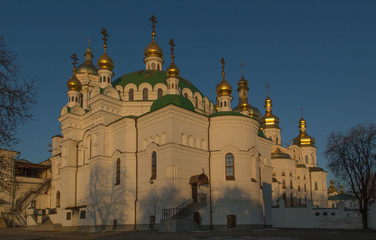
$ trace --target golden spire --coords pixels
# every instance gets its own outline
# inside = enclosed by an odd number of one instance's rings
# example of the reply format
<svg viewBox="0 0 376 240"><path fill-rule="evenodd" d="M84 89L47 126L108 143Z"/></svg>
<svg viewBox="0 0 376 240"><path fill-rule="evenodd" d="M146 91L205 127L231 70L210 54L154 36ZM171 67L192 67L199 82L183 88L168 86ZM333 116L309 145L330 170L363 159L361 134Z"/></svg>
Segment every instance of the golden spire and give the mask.
<svg viewBox="0 0 376 240"><path fill-rule="evenodd" d="M269 90L270 86L267 82L266 86L267 90L267 99L266 97L264 108L265 106L265 114L260 120L260 127L261 129L270 128L276 128L280 129L279 126L279 118L276 116L272 114L272 101L270 97L269 96Z"/></svg>
<svg viewBox="0 0 376 240"><path fill-rule="evenodd" d="M152 41L146 48L144 52L145 59L148 57L156 57L163 58L163 52L156 42L155 39L156 33L155 31L156 23L158 23L158 21L156 21L156 19L154 15L152 15L149 19L152 23L152 37L153 37Z"/></svg>
<svg viewBox="0 0 376 240"><path fill-rule="evenodd" d="M106 29L104 27L101 32L103 36L102 40L104 41L104 50L106 54L107 47L107 43L109 35L108 34Z"/></svg>
<svg viewBox="0 0 376 240"><path fill-rule="evenodd" d="M152 35L153 39L154 39L156 35L155 30L155 26L156 28L155 23L158 23L158 21L156 21L156 19L154 15L153 15L149 18L150 22L151 20L153 24L152 26L153 32L152 30Z"/></svg>
<svg viewBox="0 0 376 240"><path fill-rule="evenodd" d="M67 84L67 88L71 91L80 91L82 89L82 85L80 81L77 79L76 74L76 67L77 61L78 59L76 54L74 53L71 57L71 58L73 61L73 72L72 77L68 80Z"/></svg>
<svg viewBox="0 0 376 240"><path fill-rule="evenodd" d="M248 86L248 82L244 77L244 66L243 61L240 65L242 69L241 71L242 75L240 80L238 82L238 89L237 89L239 96L239 102L238 106L234 110L238 109L238 111L242 112L247 111L249 112L249 116L256 119L259 119L260 115L261 115L259 110L255 107L249 104L248 99L248 93L249 89Z"/></svg>
<svg viewBox="0 0 376 240"><path fill-rule="evenodd" d="M73 61L72 65L75 66L73 68L73 72L76 73L76 65L78 60L79 60L76 54L74 52L71 57L71 58Z"/></svg>
<svg viewBox="0 0 376 240"><path fill-rule="evenodd" d="M302 147L308 146L315 147L315 139L307 134L306 131L306 126L307 128L306 122L303 117L303 107L300 108L301 112L301 120L300 118L298 129L299 127L299 134L294 140L294 144L299 146Z"/></svg>
<svg viewBox="0 0 376 240"><path fill-rule="evenodd" d="M174 47L175 45L173 39L171 38L169 43L171 47L171 64L167 70L167 76L170 77L178 77L180 73L179 69L177 67L174 62Z"/></svg>
<svg viewBox="0 0 376 240"><path fill-rule="evenodd" d="M98 64L99 69L106 69L112 71L113 67L114 69L114 64L112 60L107 54L107 43L109 35L108 34L106 29L104 27L101 32L101 33L103 36L102 40L104 41L104 54L99 58L97 62Z"/></svg>
<svg viewBox="0 0 376 240"><path fill-rule="evenodd" d="M231 96L232 91L232 87L231 86L225 79L225 74L224 67L225 63L224 58L221 58L222 70L222 80L216 87L216 89L217 97L226 96Z"/></svg>

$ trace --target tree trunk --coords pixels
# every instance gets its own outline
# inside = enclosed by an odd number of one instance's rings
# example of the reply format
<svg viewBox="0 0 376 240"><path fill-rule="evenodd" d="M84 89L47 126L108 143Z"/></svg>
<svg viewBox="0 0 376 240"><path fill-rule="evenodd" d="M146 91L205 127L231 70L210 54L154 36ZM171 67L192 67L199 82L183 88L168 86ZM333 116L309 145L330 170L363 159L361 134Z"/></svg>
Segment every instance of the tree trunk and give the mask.
<svg viewBox="0 0 376 240"><path fill-rule="evenodd" d="M368 212L367 205L365 206L364 207L361 212L362 217L362 221L363 229L364 230L368 229L368 219L367 214Z"/></svg>

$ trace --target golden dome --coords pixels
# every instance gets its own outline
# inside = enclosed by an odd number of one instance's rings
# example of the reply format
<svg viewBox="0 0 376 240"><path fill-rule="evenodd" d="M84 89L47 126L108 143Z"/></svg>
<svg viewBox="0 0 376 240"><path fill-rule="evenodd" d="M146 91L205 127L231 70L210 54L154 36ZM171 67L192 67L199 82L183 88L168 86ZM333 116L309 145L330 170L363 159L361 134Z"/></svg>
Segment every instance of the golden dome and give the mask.
<svg viewBox="0 0 376 240"><path fill-rule="evenodd" d="M77 68L76 72L79 73L84 73L97 74L98 69L95 66L92 62L92 58L94 57L92 53L90 48L88 47L86 50L85 55L84 53L85 58L85 62L79 65Z"/></svg>
<svg viewBox="0 0 376 240"><path fill-rule="evenodd" d="M306 147L310 146L311 147L315 147L315 139L307 134L306 131L306 122L302 117L299 123L299 127L300 131L299 135L295 138L294 139L293 143L301 147Z"/></svg>
<svg viewBox="0 0 376 240"><path fill-rule="evenodd" d="M147 46L144 52L145 59L149 57L158 57L163 59L163 52L161 48L159 47L154 38L153 38L152 42Z"/></svg>
<svg viewBox="0 0 376 240"><path fill-rule="evenodd" d="M67 88L71 91L80 91L82 89L82 85L80 81L77 78L75 74L73 74L71 78L68 80L67 84Z"/></svg>
<svg viewBox="0 0 376 240"><path fill-rule="evenodd" d="M277 149L275 150L271 153L271 159L291 159L291 156L289 154L285 153L283 153L279 148L275 148Z"/></svg>
<svg viewBox="0 0 376 240"><path fill-rule="evenodd" d="M222 81L216 86L216 93L218 97L223 96L231 96L232 90L232 88L230 84L226 81L224 77L223 77Z"/></svg>
<svg viewBox="0 0 376 240"><path fill-rule="evenodd" d="M265 113L265 115L261 117L260 122L260 127L261 129L270 128L278 128L279 130L279 117L276 116L272 114L272 109L271 111L272 105L272 101L268 96L266 100L265 99L265 104L264 106L266 110Z"/></svg>
<svg viewBox="0 0 376 240"><path fill-rule="evenodd" d="M334 185L334 181L331 179L329 188L328 189L328 194L337 193L337 190Z"/></svg>
<svg viewBox="0 0 376 240"><path fill-rule="evenodd" d="M114 69L114 64L112 60L107 54L106 51L98 60L97 62L99 69L106 69L112 71L113 67Z"/></svg>
<svg viewBox="0 0 376 240"><path fill-rule="evenodd" d="M173 61L167 70L167 76L170 77L178 77L180 73L179 69L177 67Z"/></svg>

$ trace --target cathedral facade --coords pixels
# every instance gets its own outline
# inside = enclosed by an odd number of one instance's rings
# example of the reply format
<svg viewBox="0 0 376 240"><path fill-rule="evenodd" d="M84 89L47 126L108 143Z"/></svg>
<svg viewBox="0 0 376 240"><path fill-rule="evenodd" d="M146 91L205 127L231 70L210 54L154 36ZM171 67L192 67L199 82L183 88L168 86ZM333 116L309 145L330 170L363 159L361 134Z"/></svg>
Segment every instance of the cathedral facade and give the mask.
<svg viewBox="0 0 376 240"><path fill-rule="evenodd" d="M265 103L265 113L263 117L257 108L248 103L248 81L241 75L237 90L239 97L239 103L232 108L232 87L225 79L225 62L222 58L222 77L216 87L217 98L215 104L190 82L182 77L175 61L174 44L171 39L171 65L164 71L164 54L156 41L155 20L152 16L153 27L152 40L144 52L145 69L125 74L114 80L114 64L107 52L108 33L103 29L104 54L98 58L97 67L93 63L93 54L89 47L85 53L85 61L76 68L67 84L68 102L60 111L61 134L52 138L50 204L44 208L54 209L49 216L53 223L65 226L108 226L127 229L145 229L156 228L168 230L178 230L184 225L204 229L248 228L254 226L272 225L271 209L282 198L288 206L302 206L311 201L317 206L327 206L326 172L317 166L315 140L306 133L306 122L302 117L299 123L299 133L290 147L281 146L281 131L278 117L272 114L272 101L268 94Z"/></svg>

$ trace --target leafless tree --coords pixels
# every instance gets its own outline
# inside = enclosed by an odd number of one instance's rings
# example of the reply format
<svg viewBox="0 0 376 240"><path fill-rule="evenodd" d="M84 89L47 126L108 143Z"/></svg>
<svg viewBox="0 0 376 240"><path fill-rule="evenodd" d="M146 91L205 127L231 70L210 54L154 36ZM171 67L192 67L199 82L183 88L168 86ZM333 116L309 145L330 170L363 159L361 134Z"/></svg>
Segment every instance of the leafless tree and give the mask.
<svg viewBox="0 0 376 240"><path fill-rule="evenodd" d="M0 146L10 147L21 140L16 135L17 128L18 128L28 120L32 119L31 109L36 103L36 79L26 80L22 77L21 67L16 63L17 55L12 50L8 48L8 44L6 44L3 36L0 36Z"/></svg>
<svg viewBox="0 0 376 240"><path fill-rule="evenodd" d="M350 129L347 133L335 132L331 133L328 138L325 153L329 161L329 167L336 177L358 200L359 206L359 210L362 216L363 226L363 230L368 228L367 216L368 212L368 203L373 200L376 187L376 125L370 123L368 124L360 124Z"/></svg>

